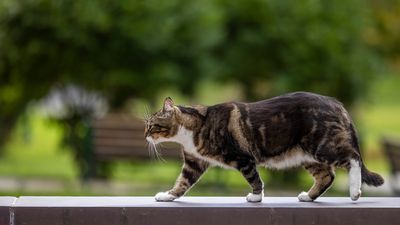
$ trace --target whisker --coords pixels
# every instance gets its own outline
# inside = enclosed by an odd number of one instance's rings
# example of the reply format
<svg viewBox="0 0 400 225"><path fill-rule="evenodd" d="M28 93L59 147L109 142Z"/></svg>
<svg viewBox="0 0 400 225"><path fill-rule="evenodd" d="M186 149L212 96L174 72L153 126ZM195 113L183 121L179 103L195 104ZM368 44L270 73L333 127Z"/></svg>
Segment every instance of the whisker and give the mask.
<svg viewBox="0 0 400 225"><path fill-rule="evenodd" d="M160 150L161 148L161 151L159 153L162 161L165 162L167 161L162 157L162 152L165 148L163 144L164 143L159 143L158 146Z"/></svg>
<svg viewBox="0 0 400 225"><path fill-rule="evenodd" d="M150 115L150 110L147 104L145 105L144 106L144 116L145 120L149 119L151 114Z"/></svg>
<svg viewBox="0 0 400 225"><path fill-rule="evenodd" d="M152 159L156 159L156 154L154 152L154 147L152 142L147 142L148 150L150 151L148 151L149 153L149 157Z"/></svg>
<svg viewBox="0 0 400 225"><path fill-rule="evenodd" d="M151 144L150 146L149 142L146 141L145 144L148 150L148 154L150 158L152 157L151 152Z"/></svg>
<svg viewBox="0 0 400 225"><path fill-rule="evenodd" d="M145 106L144 105L144 110L142 116L143 118L143 120L146 124L148 117L148 113Z"/></svg>
<svg viewBox="0 0 400 225"><path fill-rule="evenodd" d="M158 160L165 162L166 161L162 158L162 154L158 151L157 146L154 142L153 140L153 144L156 156Z"/></svg>

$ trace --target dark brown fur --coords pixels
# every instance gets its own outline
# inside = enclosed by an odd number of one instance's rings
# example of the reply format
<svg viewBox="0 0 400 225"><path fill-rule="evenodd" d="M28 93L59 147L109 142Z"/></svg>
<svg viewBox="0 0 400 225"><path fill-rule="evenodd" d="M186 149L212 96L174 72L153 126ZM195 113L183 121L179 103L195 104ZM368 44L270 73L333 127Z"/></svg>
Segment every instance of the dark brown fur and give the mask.
<svg viewBox="0 0 400 225"><path fill-rule="evenodd" d="M145 136L155 139L162 138L168 139L176 136L181 126L193 133L193 142L196 149L196 154L184 148L184 165L181 173L173 189L168 192L177 197L181 196L194 184L213 162L234 168L241 172L253 189L253 194L260 194L264 188L256 168L259 164L278 168L282 165L293 166L304 166L314 177L315 183L308 193L311 199L315 199L326 191L331 185L334 179L334 169L338 167L349 169L351 159L355 160L360 163L363 182L369 185L380 186L383 182L382 177L367 170L362 161L356 133L352 120L342 104L333 98L305 92L296 92L257 102L249 103L230 102L207 107L203 106L192 107L174 106L171 99L167 99L164 108L152 116L146 123ZM308 155L313 162L286 162L284 161L294 159L300 155Z"/></svg>

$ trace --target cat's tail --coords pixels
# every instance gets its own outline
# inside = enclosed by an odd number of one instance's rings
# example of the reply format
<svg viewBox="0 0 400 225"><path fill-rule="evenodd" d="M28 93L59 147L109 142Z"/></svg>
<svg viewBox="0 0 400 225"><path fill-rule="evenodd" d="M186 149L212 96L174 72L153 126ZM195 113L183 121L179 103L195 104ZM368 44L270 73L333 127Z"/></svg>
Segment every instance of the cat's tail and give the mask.
<svg viewBox="0 0 400 225"><path fill-rule="evenodd" d="M381 186L384 182L384 180L381 175L378 174L370 171L362 164L361 172L362 178L362 182L366 184L372 186L370 185L377 187L377 186Z"/></svg>
<svg viewBox="0 0 400 225"><path fill-rule="evenodd" d="M359 155L359 159L361 164L361 171L362 183L364 183L370 186L376 186L374 187L381 186L384 182L384 180L381 175L378 174L370 171L366 168L361 157L361 153L359 144L356 131L354 127L353 123L350 123L350 126L352 138L354 143L352 144L356 147L356 151L357 151Z"/></svg>

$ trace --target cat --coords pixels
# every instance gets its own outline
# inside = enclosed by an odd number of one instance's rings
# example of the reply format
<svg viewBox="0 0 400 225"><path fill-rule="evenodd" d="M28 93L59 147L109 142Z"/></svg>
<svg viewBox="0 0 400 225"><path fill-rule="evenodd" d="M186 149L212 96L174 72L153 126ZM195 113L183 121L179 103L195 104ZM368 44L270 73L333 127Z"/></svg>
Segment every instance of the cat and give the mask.
<svg viewBox="0 0 400 225"><path fill-rule="evenodd" d="M164 142L176 142L183 146L183 165L182 170L173 188L166 192L161 192L155 195L156 201L172 201L184 195L200 178L209 167L215 165L238 170L244 177L252 188L252 192L247 195L246 200L250 202L258 202L262 201L264 190L264 185L257 170L257 165L271 168L280 169L303 166L314 178L314 185L306 192L301 192L298 196L299 201L310 202L315 200L329 189L335 179L335 168L346 168L349 174L349 188L350 196L353 201L358 200L361 194L361 184L380 186L384 181L381 176L368 170L362 160L355 127L348 113L340 102L333 98L312 93L304 92L295 92L252 103L231 102L208 106L176 106L170 97L165 99L162 109L155 113L145 120L145 137L148 142L155 145Z"/></svg>

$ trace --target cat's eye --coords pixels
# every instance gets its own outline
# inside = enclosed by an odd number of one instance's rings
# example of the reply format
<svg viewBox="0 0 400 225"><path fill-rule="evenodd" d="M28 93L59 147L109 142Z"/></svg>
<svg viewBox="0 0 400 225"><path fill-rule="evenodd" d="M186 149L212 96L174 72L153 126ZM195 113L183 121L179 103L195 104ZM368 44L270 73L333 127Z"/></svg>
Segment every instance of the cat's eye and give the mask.
<svg viewBox="0 0 400 225"><path fill-rule="evenodd" d="M151 130L153 130L153 127L155 131L159 131L164 132L170 129L166 127L158 124L155 124L151 125Z"/></svg>
<svg viewBox="0 0 400 225"><path fill-rule="evenodd" d="M160 130L164 131L167 130L168 130L168 128L164 126L156 124L157 125L153 125Z"/></svg>

